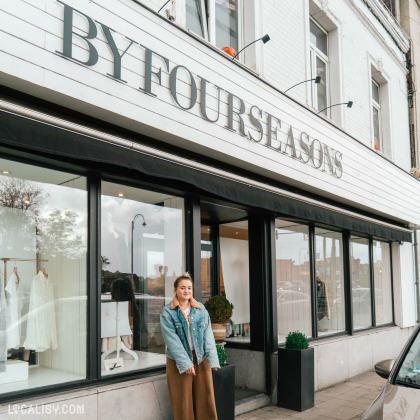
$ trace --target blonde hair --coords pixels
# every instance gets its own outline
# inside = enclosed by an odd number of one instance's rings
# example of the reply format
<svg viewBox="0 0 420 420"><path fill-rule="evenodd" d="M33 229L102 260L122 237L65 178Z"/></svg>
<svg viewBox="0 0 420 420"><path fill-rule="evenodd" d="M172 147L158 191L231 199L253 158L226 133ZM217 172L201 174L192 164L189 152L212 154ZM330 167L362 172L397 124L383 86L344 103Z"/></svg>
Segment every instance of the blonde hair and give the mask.
<svg viewBox="0 0 420 420"><path fill-rule="evenodd" d="M178 277L176 279L174 283L174 289L178 289L177 288L179 284L182 280L187 280L191 281L191 282L193 286L193 281L191 275L187 272L184 273Z"/></svg>

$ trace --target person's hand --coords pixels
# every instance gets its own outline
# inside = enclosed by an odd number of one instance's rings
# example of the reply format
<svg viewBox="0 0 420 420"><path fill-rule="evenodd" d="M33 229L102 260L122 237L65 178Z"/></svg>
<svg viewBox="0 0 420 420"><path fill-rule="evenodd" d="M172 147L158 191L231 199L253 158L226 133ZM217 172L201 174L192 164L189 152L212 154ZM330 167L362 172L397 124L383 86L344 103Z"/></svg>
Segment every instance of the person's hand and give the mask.
<svg viewBox="0 0 420 420"><path fill-rule="evenodd" d="M192 367L185 372L187 374L191 374L195 376L196 375L194 367Z"/></svg>

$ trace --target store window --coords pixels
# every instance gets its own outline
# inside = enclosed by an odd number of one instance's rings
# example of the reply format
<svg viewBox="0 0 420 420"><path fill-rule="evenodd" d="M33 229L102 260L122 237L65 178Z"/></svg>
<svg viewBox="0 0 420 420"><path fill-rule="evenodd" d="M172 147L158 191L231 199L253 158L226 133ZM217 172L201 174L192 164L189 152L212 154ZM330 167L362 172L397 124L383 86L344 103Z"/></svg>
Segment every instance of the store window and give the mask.
<svg viewBox="0 0 420 420"><path fill-rule="evenodd" d="M277 301L278 342L284 342L286 337L289 332L298 330L310 338L312 335L311 297L310 255L309 244L309 226L298 224L288 221L276 219L275 224L276 279Z"/></svg>
<svg viewBox="0 0 420 420"><path fill-rule="evenodd" d="M374 282L376 325L381 325L391 323L393 322L393 307L391 267L390 250L390 243L374 240L373 245Z"/></svg>
<svg viewBox="0 0 420 420"><path fill-rule="evenodd" d="M241 0L186 0L186 25L188 29L220 48L231 47L238 53L241 47L240 37L241 25Z"/></svg>
<svg viewBox="0 0 420 420"><path fill-rule="evenodd" d="M343 240L342 233L319 228L315 228L315 233L315 282L317 302L317 316L318 336L345 331L345 304L344 281L343 258Z"/></svg>
<svg viewBox="0 0 420 420"><path fill-rule="evenodd" d="M328 97L329 93L328 84L329 73L328 62L328 35L326 31L313 20L310 18L310 56L311 80L319 76L322 78L319 84L312 83L312 105L316 110L321 111L323 115L328 116L328 110L324 110L329 106L329 101Z"/></svg>
<svg viewBox="0 0 420 420"><path fill-rule="evenodd" d="M382 144L381 127L381 116L380 93L380 86L373 78L371 82L372 84L372 116L373 136L374 148L377 150L383 150Z"/></svg>
<svg viewBox="0 0 420 420"><path fill-rule="evenodd" d="M353 317L353 326L355 330L370 327L372 326L371 299L371 282L370 267L369 244L369 239L351 236L350 241L350 264L352 291Z"/></svg>
<svg viewBox="0 0 420 420"><path fill-rule="evenodd" d="M173 283L177 277L185 271L184 228L184 202L182 198L108 182L102 182L101 215L102 232L101 247L102 273L101 289L101 362L102 376L164 365L166 361L165 354L165 346L160 325L160 314L164 305L170 302L174 295ZM121 350L118 355L116 350L119 345Z"/></svg>
<svg viewBox="0 0 420 420"><path fill-rule="evenodd" d="M233 305L234 309L227 331L227 336L226 340L230 342L242 342L249 343L251 334L250 313L249 278L249 254L248 231L248 220L222 224L219 227L220 264L220 294L225 296Z"/></svg>
<svg viewBox="0 0 420 420"><path fill-rule="evenodd" d="M87 193L86 178L75 174L47 169L0 158L0 268L1 272L0 309L0 393L10 392L86 379L87 295Z"/></svg>

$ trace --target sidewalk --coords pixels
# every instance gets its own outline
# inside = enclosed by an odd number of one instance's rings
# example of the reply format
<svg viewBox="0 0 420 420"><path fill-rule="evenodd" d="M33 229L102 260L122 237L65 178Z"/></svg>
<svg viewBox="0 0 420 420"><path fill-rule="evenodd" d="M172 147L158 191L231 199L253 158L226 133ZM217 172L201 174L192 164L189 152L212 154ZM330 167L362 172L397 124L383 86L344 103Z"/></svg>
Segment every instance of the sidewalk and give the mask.
<svg viewBox="0 0 420 420"><path fill-rule="evenodd" d="M360 419L364 412L378 395L382 388L386 384L386 380L380 377L374 372L368 372L352 378L345 382L324 390L315 393L315 407L303 412L298 412L278 407L272 405L237 416L235 419L245 419L249 420L268 419L274 420L278 419L335 420L355 420Z"/></svg>

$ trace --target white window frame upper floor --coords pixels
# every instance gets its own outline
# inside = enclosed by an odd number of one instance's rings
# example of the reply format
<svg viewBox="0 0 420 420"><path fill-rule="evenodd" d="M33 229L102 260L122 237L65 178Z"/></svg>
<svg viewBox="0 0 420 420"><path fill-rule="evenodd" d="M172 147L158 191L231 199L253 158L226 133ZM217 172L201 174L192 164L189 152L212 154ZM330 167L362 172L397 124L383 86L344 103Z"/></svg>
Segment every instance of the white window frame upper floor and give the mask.
<svg viewBox="0 0 420 420"><path fill-rule="evenodd" d="M375 107L379 112L379 116L378 120L379 124L379 150L376 150L391 159L393 158L392 147L391 128L390 87L389 78L383 68L381 63L379 63L371 57L369 57L369 75L370 85L369 91L370 95L369 97L371 132L371 147L375 150L375 126L373 108ZM373 82L379 87L379 102L373 98Z"/></svg>
<svg viewBox="0 0 420 420"><path fill-rule="evenodd" d="M307 79L316 78L316 73L312 77L314 65L311 62L311 52L314 51L311 39L311 33L310 24L312 20L327 36L327 56L318 53L318 57L328 62L326 75L327 97L327 106L330 107L325 113L320 114L330 119L341 126L345 126L345 119L346 107L341 106L331 107L331 105L338 104L346 101L343 93L343 83L342 79L343 75L342 44L342 24L332 12L326 7L322 7L318 0L309 0L308 18L306 18L307 32ZM307 105L317 110L317 101L313 101L316 95L316 85L313 83L307 83ZM353 98L345 98L350 100Z"/></svg>
<svg viewBox="0 0 420 420"><path fill-rule="evenodd" d="M238 17L237 20L238 24L237 35L237 45L217 45L218 40L217 39L216 16L216 3L217 1L229 4L229 0L182 0L184 13L184 21L180 21L181 24L196 35L217 46L221 49L225 47L233 47L237 54L244 45L244 0L236 0ZM198 11L202 24L202 31L199 33L188 27L187 16L187 11L188 3L194 3L200 7ZM243 62L244 58L244 54L238 55L238 60Z"/></svg>
<svg viewBox="0 0 420 420"><path fill-rule="evenodd" d="M319 84L311 83L311 104L318 112L330 105L330 95L329 72L329 60L328 56L329 50L329 41L328 32L311 17L310 20L310 25L313 24L326 36L326 54L318 48L315 44L310 41L310 69L311 73L310 78L315 79L319 75L317 65L317 59L324 63L325 67L325 75L321 75L321 81ZM321 86L325 86L325 104L320 105L318 102L318 92ZM330 110L328 109L322 112L325 116L330 117ZM312 33L310 29L310 34Z"/></svg>

